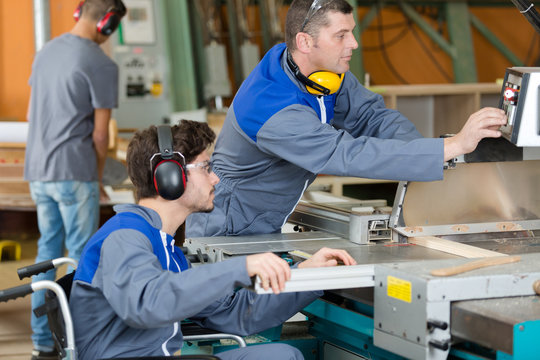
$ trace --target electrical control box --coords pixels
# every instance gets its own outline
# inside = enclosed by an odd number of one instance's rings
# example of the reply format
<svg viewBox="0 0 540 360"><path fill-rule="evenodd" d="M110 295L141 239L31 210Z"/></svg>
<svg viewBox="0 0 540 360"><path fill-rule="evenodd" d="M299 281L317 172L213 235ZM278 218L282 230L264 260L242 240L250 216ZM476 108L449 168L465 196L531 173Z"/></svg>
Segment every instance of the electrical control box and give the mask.
<svg viewBox="0 0 540 360"><path fill-rule="evenodd" d="M507 68L500 96L499 107L504 110L508 118L508 123L500 128L504 137L516 145L522 147L535 147L540 146L540 113L539 109L540 99L540 67L514 67Z"/></svg>
<svg viewBox="0 0 540 360"><path fill-rule="evenodd" d="M113 116L117 121L120 128L144 128L153 124L160 124L166 119L170 117L172 104L170 89L170 68L166 38L166 31L164 23L165 15L162 1L142 0L123 0L128 10L116 34L112 37L113 43L113 57L119 68L119 107L113 111Z"/></svg>

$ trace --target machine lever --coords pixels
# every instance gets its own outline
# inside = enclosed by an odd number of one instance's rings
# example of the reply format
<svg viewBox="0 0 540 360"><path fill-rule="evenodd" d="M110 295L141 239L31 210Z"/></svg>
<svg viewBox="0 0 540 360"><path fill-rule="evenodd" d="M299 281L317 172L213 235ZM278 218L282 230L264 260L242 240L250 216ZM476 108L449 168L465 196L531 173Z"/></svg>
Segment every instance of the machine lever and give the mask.
<svg viewBox="0 0 540 360"><path fill-rule="evenodd" d="M189 261L192 263L205 263L209 261L209 255L200 253L202 254L196 253L198 254L188 254L184 256L187 258L188 262Z"/></svg>
<svg viewBox="0 0 540 360"><path fill-rule="evenodd" d="M205 261L204 257L201 250L199 249L197 249L197 256L199 260L200 263L204 263ZM206 260L208 260L207 258Z"/></svg>
<svg viewBox="0 0 540 360"><path fill-rule="evenodd" d="M443 351L447 351L449 348L449 341L430 340L428 343L432 346L438 349Z"/></svg>
<svg viewBox="0 0 540 360"><path fill-rule="evenodd" d="M448 327L448 323L443 321L435 320L428 320L427 323L428 330L431 332L432 331L436 328L443 330L446 330Z"/></svg>

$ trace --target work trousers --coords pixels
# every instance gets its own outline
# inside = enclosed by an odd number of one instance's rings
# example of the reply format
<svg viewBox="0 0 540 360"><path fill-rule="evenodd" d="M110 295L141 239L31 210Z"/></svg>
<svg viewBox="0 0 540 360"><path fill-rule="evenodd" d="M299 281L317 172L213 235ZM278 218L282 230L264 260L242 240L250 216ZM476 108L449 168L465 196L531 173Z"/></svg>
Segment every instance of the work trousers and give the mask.
<svg viewBox="0 0 540 360"><path fill-rule="evenodd" d="M214 354L222 360L300 360L304 360L302 353L294 347L283 343L274 343L270 344L265 344L249 346Z"/></svg>

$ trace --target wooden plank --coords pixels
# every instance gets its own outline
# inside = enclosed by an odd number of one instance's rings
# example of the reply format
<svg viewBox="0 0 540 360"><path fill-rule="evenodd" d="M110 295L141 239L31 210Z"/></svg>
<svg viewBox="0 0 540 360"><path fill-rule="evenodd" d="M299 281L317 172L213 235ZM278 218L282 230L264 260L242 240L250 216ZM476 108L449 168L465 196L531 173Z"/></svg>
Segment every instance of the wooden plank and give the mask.
<svg viewBox="0 0 540 360"><path fill-rule="evenodd" d="M436 276L450 276L466 272L485 267L505 264L517 262L521 260L521 256L497 256L473 261L463 264L456 266L446 268L436 269L431 271L431 275Z"/></svg>
<svg viewBox="0 0 540 360"><path fill-rule="evenodd" d="M0 163L0 179L4 178L13 179L18 179L23 180L24 170L24 164L22 163Z"/></svg>
<svg viewBox="0 0 540 360"><path fill-rule="evenodd" d="M436 237L432 236L423 236L421 237L412 237L408 238L408 242L413 244L440 251L467 258L479 258L483 257L506 256L506 254L484 249L469 245Z"/></svg>
<svg viewBox="0 0 540 360"><path fill-rule="evenodd" d="M478 83L456 84L423 84L401 85L388 85L374 86L367 88L372 91L380 94L386 97L391 95L404 96L447 95L468 94L472 95L476 93L485 94L499 94L501 90L502 85L494 82L492 83Z"/></svg>
<svg viewBox="0 0 540 360"><path fill-rule="evenodd" d="M26 143L24 142L0 142L0 148L5 148L9 149L10 148L21 149L25 149L26 147Z"/></svg>
<svg viewBox="0 0 540 360"><path fill-rule="evenodd" d="M0 178L0 194L26 194L30 192L29 187L29 183L22 179L18 180L14 179L8 179Z"/></svg>
<svg viewBox="0 0 540 360"><path fill-rule="evenodd" d="M0 163L22 163L24 162L25 154L25 146L18 148L11 146L13 147L4 147L0 146Z"/></svg>

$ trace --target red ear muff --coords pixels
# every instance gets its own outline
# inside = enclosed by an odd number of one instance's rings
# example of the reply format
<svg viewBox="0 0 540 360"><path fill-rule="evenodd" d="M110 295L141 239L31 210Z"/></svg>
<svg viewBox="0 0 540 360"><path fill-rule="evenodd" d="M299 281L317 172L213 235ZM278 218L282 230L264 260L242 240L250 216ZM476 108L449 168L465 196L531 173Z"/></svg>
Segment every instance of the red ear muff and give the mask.
<svg viewBox="0 0 540 360"><path fill-rule="evenodd" d="M104 35L108 36L114 32L119 25L122 18L127 12L126 8L121 0L115 0L115 6L109 9L105 15L98 21L97 26L98 31Z"/></svg>
<svg viewBox="0 0 540 360"><path fill-rule="evenodd" d="M80 1L78 5L73 14L75 21L78 21L80 18L82 12L82 8L84 1Z"/></svg>
<svg viewBox="0 0 540 360"><path fill-rule="evenodd" d="M153 155L150 160L150 164L152 172L154 186L158 194L165 199L170 200L178 199L183 193L185 189L187 179L184 167L185 161L184 156L179 152L173 151L173 141L171 127L166 125L157 127L158 144L160 152ZM182 158L182 163L172 158L175 155ZM153 158L158 158L157 165L154 166Z"/></svg>
<svg viewBox="0 0 540 360"><path fill-rule="evenodd" d="M153 175L154 177L154 186L159 195L165 199L170 200L178 199L184 192L186 184L186 178L183 166L178 161L172 160L163 160L156 165Z"/></svg>
<svg viewBox="0 0 540 360"><path fill-rule="evenodd" d="M117 0L119 1L115 1L115 6L108 9L106 13L97 23L97 30L102 34L108 36L114 32L120 23L122 17L126 14L127 10L121 0ZM74 12L73 16L76 21L80 19L82 12L84 1L81 1L78 5Z"/></svg>
<svg viewBox="0 0 540 360"><path fill-rule="evenodd" d="M102 34L108 36L114 32L120 23L122 16L114 10L108 12L97 22L97 30Z"/></svg>

